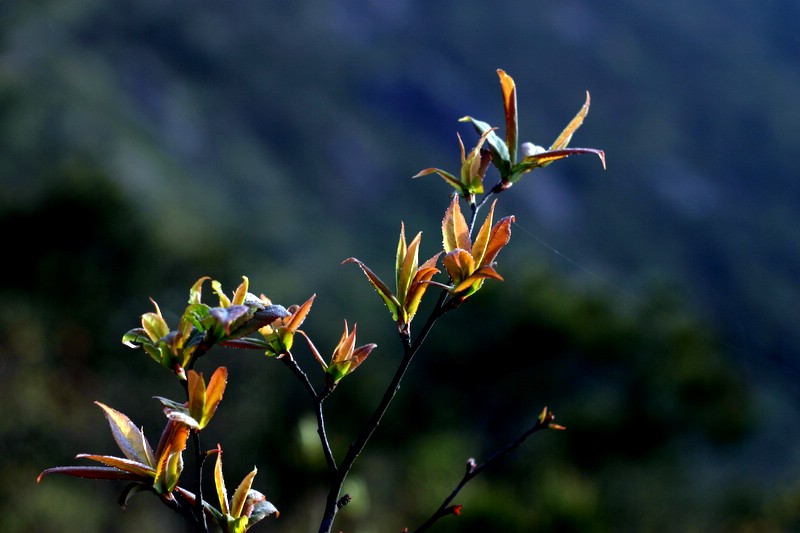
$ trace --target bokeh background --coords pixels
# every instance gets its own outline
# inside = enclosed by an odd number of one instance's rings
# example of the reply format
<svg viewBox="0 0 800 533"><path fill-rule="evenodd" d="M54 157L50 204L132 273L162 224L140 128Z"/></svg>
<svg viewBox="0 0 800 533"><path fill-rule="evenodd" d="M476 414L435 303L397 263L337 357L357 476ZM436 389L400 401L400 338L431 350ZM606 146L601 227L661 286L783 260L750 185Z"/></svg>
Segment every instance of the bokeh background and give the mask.
<svg viewBox="0 0 800 533"><path fill-rule="evenodd" d="M535 172L500 197L496 216L516 215L511 244L499 257L504 283L489 283L464 309L441 320L407 376L399 396L345 485L355 500L338 516L337 529L361 533L396 531L422 523L456 484L469 456L482 460L523 431L546 404L569 431L538 434L498 467L473 481L456 500L465 506L461 517L438 522L436 531L579 532L634 531L788 531L800 528L799 386L800 190L796 161L800 148L800 4L791 0L594 1L246 0L3 0L0 4L0 228L4 247L0 295L0 529L4 532L179 532L184 526L152 497L138 495L124 512L115 504L122 484L50 476L37 486L35 476L46 467L74 463L75 453L114 453L116 448L95 399L127 413L155 441L164 422L154 395L178 398L179 390L167 372L119 340L156 301L173 324L196 278L209 274L231 291L247 274L252 288L287 306L318 295L305 328L326 355L337 342L344 319L358 323L359 340L380 344L371 357L327 402L331 439L340 455L382 394L400 354L389 315L358 269L339 262L353 255L390 280L400 220L410 235L423 230L422 257L434 255L449 188L438 177L410 178L426 166L458 171L458 132L471 147L477 136L457 119L467 114L499 126L504 118L496 69L504 69L517 81L521 140L548 146L591 93L591 111L571 144L606 150L608 170L592 156L574 157ZM282 511L279 520L255 526L257 531L316 531L326 486L307 393L283 366L255 353L219 351L200 363L206 373L222 363L230 369L229 388L204 443L223 443L229 487L257 464L256 486ZM312 376L320 377L307 351L297 355Z"/></svg>

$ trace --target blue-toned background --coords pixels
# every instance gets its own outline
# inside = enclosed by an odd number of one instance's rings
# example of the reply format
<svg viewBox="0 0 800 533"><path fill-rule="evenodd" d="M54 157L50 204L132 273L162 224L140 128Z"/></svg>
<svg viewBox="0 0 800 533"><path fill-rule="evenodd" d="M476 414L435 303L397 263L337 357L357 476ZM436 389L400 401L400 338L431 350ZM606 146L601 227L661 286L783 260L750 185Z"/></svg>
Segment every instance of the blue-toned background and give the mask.
<svg viewBox="0 0 800 533"><path fill-rule="evenodd" d="M459 170L458 132L470 148L477 135L458 119L467 114L500 127L504 118L496 69L503 68L517 83L521 140L549 146L591 92L591 111L570 145L606 150L607 171L594 156L575 156L528 175L499 199L496 216L516 215L511 244L498 258L505 283L488 283L465 309L441 321L346 488L356 497L337 524L347 532L395 531L421 523L459 480L467 456L484 457L516 436L546 404L569 431L538 435L500 468L463 490L463 516L439 523L440 531L785 531L798 527L800 323L800 187L795 163L800 141L800 7L792 1L561 1L219 1L13 0L0 3L0 224L5 252L0 297L0 391L5 409L0 426L0 521L3 531L176 531L180 523L153 498L138 495L124 513L115 504L120 485L67 478L33 479L44 467L73 463L76 452L113 453L116 448L94 399L123 410L155 441L163 420L153 395L180 395L168 373L118 341L156 301L174 323L196 278L209 274L231 291L246 274L253 290L287 306L318 295L305 327L325 355L334 348L344 319L358 323L359 341L380 344L371 359L331 397L329 417L336 451L342 453L380 395L400 354L388 314L358 269L340 262L355 255L390 281L401 220L409 236L423 230L422 257L436 254L449 187L438 177L410 178L425 167ZM255 526L264 531L315 531L325 485L306 393L281 364L241 352L219 354L203 370L225 363L232 375L207 447L223 442L230 487L257 463L257 485L283 513L277 522ZM314 360L298 355L314 374Z"/></svg>

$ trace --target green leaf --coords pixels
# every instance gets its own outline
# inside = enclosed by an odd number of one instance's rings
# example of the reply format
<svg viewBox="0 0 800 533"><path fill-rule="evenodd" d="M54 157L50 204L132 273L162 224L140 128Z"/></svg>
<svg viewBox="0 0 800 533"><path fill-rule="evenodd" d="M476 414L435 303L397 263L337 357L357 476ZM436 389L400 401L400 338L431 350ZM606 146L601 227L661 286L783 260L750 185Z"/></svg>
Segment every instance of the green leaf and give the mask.
<svg viewBox="0 0 800 533"><path fill-rule="evenodd" d="M508 175L513 164L508 148L505 142L494 132L492 127L487 123L473 118L469 116L465 116L458 120L461 122L471 122L480 135L489 132L487 139L494 164L497 168L504 179Z"/></svg>
<svg viewBox="0 0 800 533"><path fill-rule="evenodd" d="M151 341L155 342L164 337L169 333L169 328L165 321L161 315L157 305L153 302L158 311L146 313L142 315L142 326L147 333Z"/></svg>
<svg viewBox="0 0 800 533"><path fill-rule="evenodd" d="M202 286L204 282L212 278L205 276L200 278L199 278L191 288L190 291L189 304L192 305L201 304L202 290Z"/></svg>
<svg viewBox="0 0 800 533"><path fill-rule="evenodd" d="M130 330L123 336L122 341L123 344L131 348L138 348L145 344L149 344L152 342L145 329L143 328L135 328Z"/></svg>

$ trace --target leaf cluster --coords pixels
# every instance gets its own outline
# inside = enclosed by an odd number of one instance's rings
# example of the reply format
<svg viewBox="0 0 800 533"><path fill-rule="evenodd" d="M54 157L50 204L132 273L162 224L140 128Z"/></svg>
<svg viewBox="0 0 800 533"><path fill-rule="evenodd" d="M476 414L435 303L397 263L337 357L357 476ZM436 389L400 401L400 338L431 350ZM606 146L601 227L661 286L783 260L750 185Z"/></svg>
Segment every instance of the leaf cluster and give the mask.
<svg viewBox="0 0 800 533"><path fill-rule="evenodd" d="M76 457L99 462L103 466L65 466L46 469L38 478L55 473L79 477L128 481L119 502L126 505L131 495L145 491L158 495L164 504L183 515L199 531L208 531L208 519L227 532L242 533L266 516L279 516L277 508L251 486L258 469L251 470L229 499L222 471L222 446L204 451L199 438L216 413L228 383L227 367L217 367L208 382L193 367L216 346L261 351L269 359L282 361L308 392L315 413L320 444L325 456L329 485L319 532L330 533L337 512L352 499L342 492L343 483L394 399L407 369L437 321L469 300L483 287L486 280L504 281L496 268L498 254L510 241L514 215L494 221L496 197L491 203L486 216L473 238L478 211L491 198L507 190L525 174L574 154L592 153L598 155L605 166L604 152L595 149L566 147L588 112L590 98L547 151L526 143L518 149L516 88L512 78L498 69L505 113L505 139L501 139L490 124L465 116L462 121L471 122L480 136L477 145L467 153L459 135L461 162L460 178L436 167L423 170L414 177L436 173L456 189L441 219L441 249L420 264L421 231L408 242L402 221L395 257L394 290L389 287L369 266L353 256L342 262L357 264L388 309L401 342L403 355L378 405L342 457L336 458L328 440L324 401L343 380L363 364L377 346L373 342L358 346L356 340L357 325L344 321L343 332L329 359L323 358L308 333L301 328L311 310L316 293L302 304L286 307L272 303L268 296L251 294L247 276L229 297L218 281L203 276L190 287L188 303L173 330L153 300L155 310L141 315L141 325L124 334L122 341L126 346L144 351L151 359L172 372L184 390L185 402L159 397L167 421L155 452L143 434L127 416L99 402L123 457L83 453ZM468 481L519 447L529 436L543 429L565 429L554 423L554 415L545 407L520 436L481 464L470 458L464 478L418 531L422 531L444 516L461 514L462 505L450 503ZM322 383L317 388L294 356L295 336L299 334L322 369ZM203 464L212 455L216 456L213 479L219 506L209 503L203 495ZM410 328L430 288L440 288L438 300L414 337ZM193 444L195 487L181 486L185 455L190 437ZM482 183L491 165L498 171L499 182L486 192ZM214 306L203 302L203 287L208 281L217 300ZM469 220L460 207L461 198L470 206ZM446 279L434 279L444 272Z"/></svg>

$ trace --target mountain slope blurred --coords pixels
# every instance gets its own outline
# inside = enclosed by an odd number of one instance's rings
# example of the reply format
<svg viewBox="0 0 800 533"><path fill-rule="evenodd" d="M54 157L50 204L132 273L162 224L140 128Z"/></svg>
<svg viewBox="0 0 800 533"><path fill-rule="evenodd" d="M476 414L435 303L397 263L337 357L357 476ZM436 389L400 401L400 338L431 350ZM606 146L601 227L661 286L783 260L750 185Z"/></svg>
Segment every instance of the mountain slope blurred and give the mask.
<svg viewBox="0 0 800 533"><path fill-rule="evenodd" d="M2 345L9 369L38 368L53 359L77 381L65 404L81 410L81 424L97 424L90 400L116 389L93 376L117 373L124 363L95 356L120 350L117 339L155 299L165 308L181 309L187 288L201 275L213 275L232 288L243 274L275 301L297 303L318 291L312 323L335 341L340 320L322 321L329 314L359 321L359 332L386 330L372 293L356 271L338 263L353 255L388 275L401 219L409 235L423 229L423 256L433 255L448 188L437 177L409 178L430 165L457 171L459 133L469 146L476 136L459 118L467 114L500 126L503 112L495 69L504 69L517 81L521 140L549 145L591 92L591 111L571 145L605 149L609 168L604 172L594 157L575 157L531 174L501 197L497 213L517 215L511 249L498 266L510 290L542 267L568 279L564 298L580 300L599 285L613 303L602 315L616 316L616 306L649 310L660 317L637 328L660 331L662 290L682 301L674 316L694 316L713 356L699 358L720 383L721 396L694 398L698 405L730 399L729 387L741 387L748 406L719 408L735 431L738 449L729 455L761 472L758 483L792 491L799 466L791 445L798 432L800 286L800 188L793 162L800 136L800 39L795 28L800 6L790 1L676 2L501 2L325 1L267 2L44 0L0 4L0 217L16 265L2 285L6 334L24 322L35 339L72 309L80 309L60 331L56 349L48 341L26 360L11 342ZM737 469L703 453L695 466L711 479ZM640 375L636 363L623 372L610 364L603 372ZM581 337L567 319L553 328ZM673 425L678 403L659 412ZM71 235L84 246L57 246ZM35 404L29 414L40 417L47 407ZM636 361L634 354L613 348L626 361ZM104 232L87 231L95 223L110 229ZM80 397L78 389L89 387L91 398ZM518 275L511 265L531 265ZM575 414L598 422L576 406Z"/></svg>

